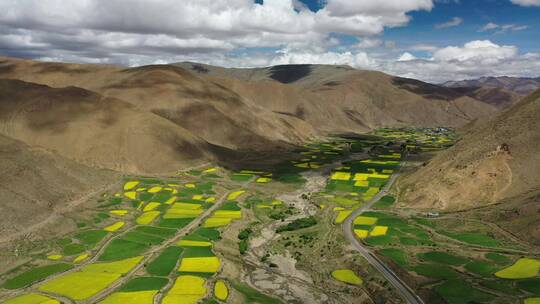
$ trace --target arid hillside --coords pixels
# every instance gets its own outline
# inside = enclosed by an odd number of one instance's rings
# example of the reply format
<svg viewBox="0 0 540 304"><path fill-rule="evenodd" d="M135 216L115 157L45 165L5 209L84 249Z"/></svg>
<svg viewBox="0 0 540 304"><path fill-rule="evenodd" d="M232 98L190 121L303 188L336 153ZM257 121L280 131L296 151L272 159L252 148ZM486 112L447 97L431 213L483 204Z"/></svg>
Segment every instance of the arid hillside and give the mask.
<svg viewBox="0 0 540 304"><path fill-rule="evenodd" d="M131 173L165 173L211 161L235 158L234 153L256 153L294 147L314 138L336 133L353 132L365 132L378 127L410 125L425 126L462 126L478 119L494 115L496 108L475 99L455 93L449 89L409 79L397 78L378 72L356 70L346 66L306 65L292 65L253 69L227 69L188 63L176 65L158 65L128 68L114 66L53 63L7 58L1 58L0 63L0 79L4 77L0 92L2 133L32 145L37 145L56 151L65 157L93 166Z"/></svg>
<svg viewBox="0 0 540 304"><path fill-rule="evenodd" d="M290 65L251 69L228 69L192 63L179 63L178 65L212 81L234 90L254 104L267 108L273 111L302 119L325 133L353 132L364 131L383 126L415 125L420 126L461 126L479 118L492 115L496 112L495 108L482 102L450 89L410 79L398 78L379 72L357 70L347 66L307 65Z"/></svg>
<svg viewBox="0 0 540 304"><path fill-rule="evenodd" d="M67 158L89 166L111 169L121 172L145 172L149 173L172 172L180 167L198 164L209 158L207 143L195 137L191 133L179 126L150 112L138 110L135 106L115 98L107 98L95 93L76 87L56 88L19 81L19 80L0 80L0 133L34 146L39 146L58 153Z"/></svg>
<svg viewBox="0 0 540 304"><path fill-rule="evenodd" d="M506 77L484 77L476 79L456 81L449 81L441 85L463 94L482 101L499 108L506 108L516 103L521 99L531 93L540 88L540 78Z"/></svg>
<svg viewBox="0 0 540 304"><path fill-rule="evenodd" d="M506 221L518 220L525 221L520 227L526 226L534 231L534 235L540 240L540 223L537 205L540 188L540 155L537 150L540 142L540 89L495 118L483 124L474 125L455 146L439 154L424 167L404 179L401 183L403 201L417 208L438 209L453 211L496 205L488 210L499 215L490 218L498 218L502 213L507 215L499 220Z"/></svg>
<svg viewBox="0 0 540 304"><path fill-rule="evenodd" d="M11 246L10 242L14 240L23 240L31 242L37 238L48 238L52 228L57 233L71 230L76 224L71 221L65 221L64 212L68 212L76 206L86 202L88 196L97 196L106 188L115 183L119 177L117 173L107 170L94 169L66 159L55 153L39 148L29 146L19 141L0 134L0 197L2 201L0 205L0 213L4 215L0 224L0 248ZM1 256L0 269L10 263L13 256L12 252ZM63 222L60 226L53 224Z"/></svg>
<svg viewBox="0 0 540 304"><path fill-rule="evenodd" d="M504 89L508 91L513 92L519 95L525 96L533 92L540 87L540 77L535 78L517 77L510 77L505 76L501 77L484 77L476 79L465 80L457 81L448 81L442 85L450 88L469 87L482 87L499 88Z"/></svg>

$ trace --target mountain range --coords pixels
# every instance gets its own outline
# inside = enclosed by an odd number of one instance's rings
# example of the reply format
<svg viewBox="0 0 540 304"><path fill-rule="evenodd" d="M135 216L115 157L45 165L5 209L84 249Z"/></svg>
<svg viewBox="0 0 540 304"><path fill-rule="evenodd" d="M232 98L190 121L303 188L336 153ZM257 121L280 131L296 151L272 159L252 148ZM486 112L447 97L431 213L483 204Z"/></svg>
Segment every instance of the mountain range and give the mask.
<svg viewBox="0 0 540 304"><path fill-rule="evenodd" d="M227 69L190 63L147 66L132 68L112 66L38 62L4 57L0 62L0 79L1 133L30 145L37 145L55 152L64 157L92 167L139 174L155 174L172 172L180 168L197 165L209 161L217 161L226 164L228 160L268 150L288 149L312 139L330 134L368 131L377 127L410 125L427 126L462 126L480 118L492 116L498 109L481 101L446 88L410 79L399 78L378 72L357 70L345 66L293 65L254 69Z"/></svg>
<svg viewBox="0 0 540 304"><path fill-rule="evenodd" d="M456 81L449 81L440 85L460 91L469 96L500 108L507 108L518 101L525 96L540 88L540 77L536 78L514 77L503 76L501 77L484 77L475 79Z"/></svg>

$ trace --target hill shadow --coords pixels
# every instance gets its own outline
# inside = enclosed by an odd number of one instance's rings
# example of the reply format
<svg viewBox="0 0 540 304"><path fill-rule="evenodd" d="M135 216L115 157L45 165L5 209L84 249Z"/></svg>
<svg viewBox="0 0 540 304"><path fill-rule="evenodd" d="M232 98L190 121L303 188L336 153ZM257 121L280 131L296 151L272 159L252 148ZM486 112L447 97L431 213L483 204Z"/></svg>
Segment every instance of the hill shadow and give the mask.
<svg viewBox="0 0 540 304"><path fill-rule="evenodd" d="M280 65L274 66L269 69L270 73L270 78L283 83L292 83L297 81L305 77L310 75L312 71L312 66L309 64L298 64L294 65Z"/></svg>

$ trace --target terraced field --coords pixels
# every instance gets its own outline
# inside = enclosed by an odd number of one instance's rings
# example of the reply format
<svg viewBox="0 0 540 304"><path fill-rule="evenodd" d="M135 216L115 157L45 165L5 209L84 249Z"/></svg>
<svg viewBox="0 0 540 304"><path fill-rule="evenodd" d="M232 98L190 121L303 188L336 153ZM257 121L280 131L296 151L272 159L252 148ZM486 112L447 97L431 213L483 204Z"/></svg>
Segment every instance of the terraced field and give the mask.
<svg viewBox="0 0 540 304"><path fill-rule="evenodd" d="M7 303L134 303L373 303L377 301L403 302L398 293L379 272L348 244L341 230L341 225L352 213L377 197L394 174L416 165L431 154L450 145L457 139L449 129L381 129L371 135L336 138L299 147L275 164L267 165L252 165L233 171L213 165L181 172L169 177L126 176L121 186L96 198L95 203L81 209L77 232L50 240L22 266L2 274L1 300ZM529 248L480 222L471 222L442 214L431 218L400 203L397 188L353 220L353 231L358 240L392 269L429 303L533 303L540 296L539 279L540 257L530 254Z"/></svg>

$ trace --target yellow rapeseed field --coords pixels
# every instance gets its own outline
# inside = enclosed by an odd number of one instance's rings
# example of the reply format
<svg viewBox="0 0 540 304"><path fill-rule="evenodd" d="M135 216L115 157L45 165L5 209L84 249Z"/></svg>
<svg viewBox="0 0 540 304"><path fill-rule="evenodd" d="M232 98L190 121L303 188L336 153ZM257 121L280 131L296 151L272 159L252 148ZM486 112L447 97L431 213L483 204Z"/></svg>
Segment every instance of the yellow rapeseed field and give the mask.
<svg viewBox="0 0 540 304"><path fill-rule="evenodd" d="M371 174L365 173L356 173L354 176L353 180L358 181L367 181L370 175Z"/></svg>
<svg viewBox="0 0 540 304"><path fill-rule="evenodd" d="M8 300L3 304L60 304L60 302L59 301L40 294L39 294L32 293L20 296Z"/></svg>
<svg viewBox="0 0 540 304"><path fill-rule="evenodd" d="M533 298L528 298L524 300L524 304L540 304L540 297L537 297Z"/></svg>
<svg viewBox="0 0 540 304"><path fill-rule="evenodd" d="M242 214L241 210L218 210L214 212L213 217L220 218L242 219Z"/></svg>
<svg viewBox="0 0 540 304"><path fill-rule="evenodd" d="M166 219L185 218L194 218L198 216L203 213L203 210L199 209L195 209L191 210L187 209L181 209L171 208L165 213L166 214L162 217Z"/></svg>
<svg viewBox="0 0 540 304"><path fill-rule="evenodd" d="M83 261L87 259L89 256L89 254L87 253L83 253L85 254L82 254L76 257L73 261L74 263L78 263Z"/></svg>
<svg viewBox="0 0 540 304"><path fill-rule="evenodd" d="M210 273L214 273L218 271L221 265L220 261L217 257L213 256L214 257L196 257L182 258L180 266L178 270L184 272L195 272Z"/></svg>
<svg viewBox="0 0 540 304"><path fill-rule="evenodd" d="M153 300L158 291L156 290L152 290L148 291L123 292L116 292L107 297L102 301L99 302L99 304L119 304L117 303L126 304L153 304Z"/></svg>
<svg viewBox="0 0 540 304"><path fill-rule="evenodd" d="M271 181L273 179L266 177L260 177L256 179L256 182L259 183L267 183Z"/></svg>
<svg viewBox="0 0 540 304"><path fill-rule="evenodd" d="M367 187L369 186L369 182L366 180L356 180L354 186L359 187Z"/></svg>
<svg viewBox="0 0 540 304"><path fill-rule="evenodd" d="M366 196L374 196L376 194L380 191L380 188L376 187L370 187L365 193Z"/></svg>
<svg viewBox="0 0 540 304"><path fill-rule="evenodd" d="M381 236L386 235L387 231L388 231L388 227L386 226L375 226L371 232L370 231L370 236Z"/></svg>
<svg viewBox="0 0 540 304"><path fill-rule="evenodd" d="M349 172L334 172L331 177L332 180L337 180L348 181L351 177L351 173Z"/></svg>
<svg viewBox="0 0 540 304"><path fill-rule="evenodd" d="M240 190L233 192L228 195L227 200L234 200L238 198L238 197L244 193L245 193L245 190Z"/></svg>
<svg viewBox="0 0 540 304"><path fill-rule="evenodd" d="M136 223L140 225L147 225L151 223L161 212L159 211L147 211L149 212L145 212L136 219Z"/></svg>
<svg viewBox="0 0 540 304"><path fill-rule="evenodd" d="M170 198L163 204L169 205L173 204L176 200L176 197L174 196Z"/></svg>
<svg viewBox="0 0 540 304"><path fill-rule="evenodd" d="M110 285L124 274L132 270L143 258L143 255L136 257L113 262L90 264L81 268L81 271L74 272L62 275L47 282L40 287L39 290L53 293L65 296L75 300L85 300L95 295Z"/></svg>
<svg viewBox="0 0 540 304"><path fill-rule="evenodd" d="M351 210L342 210L344 211L339 211L337 216L335 220L335 223L338 224L342 223L352 212Z"/></svg>
<svg viewBox="0 0 540 304"><path fill-rule="evenodd" d="M118 279L122 275L118 273L109 273L83 272L79 271L60 276L49 281L42 285L39 289L41 291L53 293L68 297L75 300L85 300L95 295Z"/></svg>
<svg viewBox="0 0 540 304"><path fill-rule="evenodd" d="M171 209L177 209L190 210L201 209L202 207L202 205L193 203L189 203L177 202L176 203L172 205Z"/></svg>
<svg viewBox="0 0 540 304"><path fill-rule="evenodd" d="M104 228L105 231L114 232L121 228L125 225L125 222L121 221L120 221Z"/></svg>
<svg viewBox="0 0 540 304"><path fill-rule="evenodd" d="M62 259L63 256L59 254L50 254L52 255L48 255L47 258L47 259L52 260L56 260L54 261Z"/></svg>
<svg viewBox="0 0 540 304"><path fill-rule="evenodd" d="M226 284L222 280L218 280L214 286L214 294L217 299L223 301L225 301L228 297L229 292Z"/></svg>
<svg viewBox="0 0 540 304"><path fill-rule="evenodd" d="M128 272L136 266L143 258L143 256L138 256L136 257L130 258L112 262L100 263L90 264L82 267L82 271L87 272L110 273L115 273L124 274Z"/></svg>
<svg viewBox="0 0 540 304"><path fill-rule="evenodd" d="M173 286L169 291L167 295L163 299L162 304L195 304L206 295L205 281L202 277L187 275L180 275L176 280Z"/></svg>
<svg viewBox="0 0 540 304"><path fill-rule="evenodd" d="M207 241L201 241L185 240L181 240L176 243L178 246L189 247L208 247L212 246L212 243Z"/></svg>
<svg viewBox="0 0 540 304"><path fill-rule="evenodd" d="M112 210L108 212L114 215L123 216L127 214L128 212L128 210L123 210L124 209L120 210Z"/></svg>
<svg viewBox="0 0 540 304"><path fill-rule="evenodd" d="M161 205L161 203L157 202L152 202L148 203L143 209L143 212L151 211L155 209Z"/></svg>
<svg viewBox="0 0 540 304"><path fill-rule="evenodd" d="M203 227L208 228L212 228L225 226L231 223L233 219L229 218L222 218L214 217L210 217L204 222Z"/></svg>
<svg viewBox="0 0 540 304"><path fill-rule="evenodd" d="M355 274L352 270L348 269L340 269L332 272L332 276L337 280L343 282L354 285L360 285L363 283L362 279Z"/></svg>
<svg viewBox="0 0 540 304"><path fill-rule="evenodd" d="M359 216L354 219L354 224L357 225L368 225L370 226L376 224L376 223L378 219L375 217L361 216Z"/></svg>
<svg viewBox="0 0 540 304"><path fill-rule="evenodd" d="M535 259L525 258L520 258L516 263L511 266L501 270L495 273L495 276L502 278L509 279L518 279L535 277L538 273L540 269L540 261Z"/></svg>
<svg viewBox="0 0 540 304"><path fill-rule="evenodd" d="M161 191L162 189L163 188L159 186L155 186L151 188L147 191L150 193L156 193Z"/></svg>
<svg viewBox="0 0 540 304"><path fill-rule="evenodd" d="M124 184L124 191L127 191L132 189L137 186L140 182L138 181L129 181Z"/></svg>
<svg viewBox="0 0 540 304"><path fill-rule="evenodd" d="M367 237L369 232L368 230L358 229L354 229L354 232L357 237L361 239L363 239Z"/></svg>
<svg viewBox="0 0 540 304"><path fill-rule="evenodd" d="M137 192L133 191L129 191L131 192L125 192L124 195L125 196L130 199L135 200L137 197Z"/></svg>

